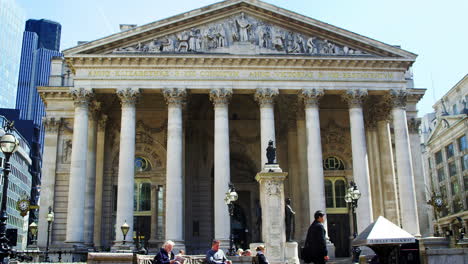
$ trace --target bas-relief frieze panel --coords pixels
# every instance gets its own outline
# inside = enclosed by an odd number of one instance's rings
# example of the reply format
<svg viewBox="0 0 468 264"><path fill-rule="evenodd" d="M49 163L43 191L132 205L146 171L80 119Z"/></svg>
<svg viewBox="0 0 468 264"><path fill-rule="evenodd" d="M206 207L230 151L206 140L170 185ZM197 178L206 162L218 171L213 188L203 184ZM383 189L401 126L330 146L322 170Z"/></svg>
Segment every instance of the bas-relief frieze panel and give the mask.
<svg viewBox="0 0 468 264"><path fill-rule="evenodd" d="M203 25L172 34L160 37L147 41L139 42L132 45L115 49L112 53L226 53L235 54L242 53L246 49L258 54L297 54L320 55L345 55L349 56L370 55L358 49L351 48L320 37L295 32L285 28L259 19L245 13L241 13L230 17Z"/></svg>
<svg viewBox="0 0 468 264"><path fill-rule="evenodd" d="M321 128L321 133L323 154L323 158L331 156L336 156L343 160L345 164L345 169L350 169L352 166L352 159L351 140L350 135L349 128L341 127L332 120L331 118L327 126Z"/></svg>

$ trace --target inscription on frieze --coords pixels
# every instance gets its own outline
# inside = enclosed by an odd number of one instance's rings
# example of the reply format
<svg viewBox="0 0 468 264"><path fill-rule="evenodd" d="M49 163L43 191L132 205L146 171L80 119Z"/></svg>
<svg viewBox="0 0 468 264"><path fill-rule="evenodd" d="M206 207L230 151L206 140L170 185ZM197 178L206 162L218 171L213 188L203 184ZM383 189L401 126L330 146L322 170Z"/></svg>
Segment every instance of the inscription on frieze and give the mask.
<svg viewBox="0 0 468 264"><path fill-rule="evenodd" d="M78 69L76 79L123 79L168 80L179 80L183 79L190 80L204 79L221 80L348 80L391 81L401 81L404 77L402 72L368 72L346 71L276 71L232 70L96 70Z"/></svg>
<svg viewBox="0 0 468 264"><path fill-rule="evenodd" d="M132 45L115 49L112 53L218 53L241 54L245 53L266 54L298 54L321 55L332 55L336 56L343 55L364 55L368 56L370 55L360 50L336 43L326 39L315 36L295 32L259 19L242 12L227 18L172 34L132 44Z"/></svg>

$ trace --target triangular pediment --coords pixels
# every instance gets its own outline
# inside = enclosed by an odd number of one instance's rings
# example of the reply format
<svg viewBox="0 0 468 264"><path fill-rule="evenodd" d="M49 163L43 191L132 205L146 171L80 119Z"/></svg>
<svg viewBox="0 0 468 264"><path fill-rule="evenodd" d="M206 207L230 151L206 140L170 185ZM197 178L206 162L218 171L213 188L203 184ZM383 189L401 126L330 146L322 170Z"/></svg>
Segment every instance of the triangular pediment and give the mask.
<svg viewBox="0 0 468 264"><path fill-rule="evenodd" d="M457 124L467 118L467 115L463 114L459 114L461 115L455 115L441 116L437 118L436 126L435 127L433 131L430 135L428 141L428 143L430 143L441 135L443 134Z"/></svg>
<svg viewBox="0 0 468 264"><path fill-rule="evenodd" d="M291 54L315 56L350 56L393 57L414 60L416 55L393 46L385 44L299 14L256 0L228 0L182 14L125 31L72 48L64 51L65 56L84 54L177 54L183 53L202 54L210 53L215 54Z"/></svg>

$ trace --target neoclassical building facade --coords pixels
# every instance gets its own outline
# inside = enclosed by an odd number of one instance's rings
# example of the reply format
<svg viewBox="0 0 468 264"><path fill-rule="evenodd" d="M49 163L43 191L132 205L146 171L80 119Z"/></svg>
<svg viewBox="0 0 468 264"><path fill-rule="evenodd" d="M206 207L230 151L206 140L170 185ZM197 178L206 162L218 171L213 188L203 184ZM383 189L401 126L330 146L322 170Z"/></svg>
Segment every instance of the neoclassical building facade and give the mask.
<svg viewBox="0 0 468 264"><path fill-rule="evenodd" d="M413 89L408 72L416 58L415 54L260 1L252 0L228 0L139 27L130 27L125 31L65 50L63 58L53 59L49 86L38 88L47 108L40 219L44 219L49 206L53 206L56 218L52 231L52 245L63 247L117 249L124 240L120 227L126 222L131 228L126 242L137 240L155 249L164 239L171 239L190 253L205 252L213 238L228 241L232 226L236 244L244 248L251 242L262 241L260 227L259 189L255 176L266 162L265 150L272 139L277 149L277 161L283 170L289 173L285 183L285 195L291 198L296 220L295 240L302 242L316 210L326 210L328 215L328 231L338 257L348 255L353 221L343 197L350 182L354 180L362 194L357 211L359 232L381 214L417 236L427 223L418 219L418 203L424 202L424 189L417 131L416 104L424 94L424 89ZM231 220L224 199L230 181L240 195ZM39 246L45 246L47 222L39 221Z"/></svg>

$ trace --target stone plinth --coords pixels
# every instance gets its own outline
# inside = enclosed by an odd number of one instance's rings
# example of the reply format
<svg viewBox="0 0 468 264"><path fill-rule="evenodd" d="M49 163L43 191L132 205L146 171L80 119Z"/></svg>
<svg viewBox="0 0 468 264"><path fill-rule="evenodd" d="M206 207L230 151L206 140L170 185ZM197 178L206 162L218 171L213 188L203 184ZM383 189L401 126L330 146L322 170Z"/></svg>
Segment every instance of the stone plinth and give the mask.
<svg viewBox="0 0 468 264"><path fill-rule="evenodd" d="M265 247L265 254L270 263L274 264L285 263L286 259L286 252L291 251L290 247L287 247L285 232L285 211L284 182L288 173L282 171L278 164L266 164L263 170L256 175L256 179L259 183L260 187L260 200L262 211L262 237ZM295 249L297 252L297 243Z"/></svg>
<svg viewBox="0 0 468 264"><path fill-rule="evenodd" d="M107 253L88 253L87 263L90 264L104 263L121 264L129 264L133 263L133 253L109 253L105 252Z"/></svg>

